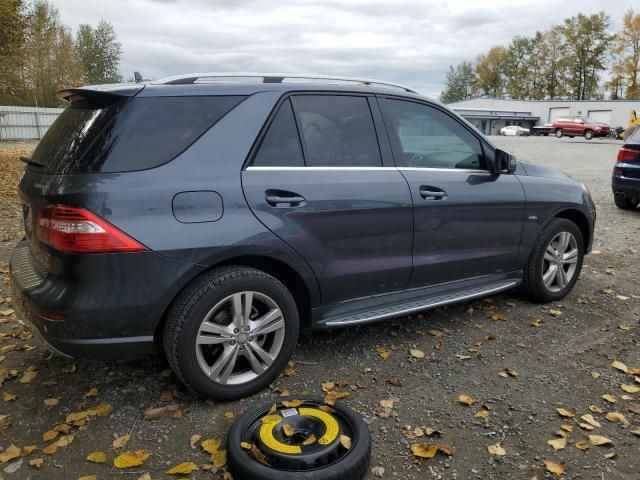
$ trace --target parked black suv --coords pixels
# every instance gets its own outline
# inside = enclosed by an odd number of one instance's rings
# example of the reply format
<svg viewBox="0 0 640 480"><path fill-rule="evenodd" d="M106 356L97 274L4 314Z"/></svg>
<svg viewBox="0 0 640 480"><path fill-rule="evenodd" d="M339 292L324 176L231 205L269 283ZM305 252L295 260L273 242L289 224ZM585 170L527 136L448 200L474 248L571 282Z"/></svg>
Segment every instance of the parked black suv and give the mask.
<svg viewBox="0 0 640 480"><path fill-rule="evenodd" d="M15 248L10 263L14 305L21 319L53 349L67 355L111 358L137 355L161 344L174 371L187 386L207 398L228 399L244 396L270 383L291 357L299 331L361 324L520 287L527 296L540 302L561 299L573 288L592 241L596 210L585 187L556 170L519 162L494 146L470 124L444 106L403 87L379 82L266 75L248 78L188 75L142 84L73 88L59 94L70 103L34 151L18 188L23 202L26 237Z"/></svg>

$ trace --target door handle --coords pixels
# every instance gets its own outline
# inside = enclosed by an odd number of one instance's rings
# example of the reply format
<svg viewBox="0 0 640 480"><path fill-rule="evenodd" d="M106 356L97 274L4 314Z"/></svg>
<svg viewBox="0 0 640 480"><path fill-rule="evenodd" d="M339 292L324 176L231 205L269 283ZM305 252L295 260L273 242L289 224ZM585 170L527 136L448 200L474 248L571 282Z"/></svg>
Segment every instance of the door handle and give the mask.
<svg viewBox="0 0 640 480"><path fill-rule="evenodd" d="M419 189L420 196L424 199L429 200L441 200L446 198L447 196L446 192L436 187L426 186L421 186Z"/></svg>
<svg viewBox="0 0 640 480"><path fill-rule="evenodd" d="M306 202L305 198L300 195L293 192L267 190L265 198L266 202L270 205L277 208L280 207L296 207L304 205Z"/></svg>

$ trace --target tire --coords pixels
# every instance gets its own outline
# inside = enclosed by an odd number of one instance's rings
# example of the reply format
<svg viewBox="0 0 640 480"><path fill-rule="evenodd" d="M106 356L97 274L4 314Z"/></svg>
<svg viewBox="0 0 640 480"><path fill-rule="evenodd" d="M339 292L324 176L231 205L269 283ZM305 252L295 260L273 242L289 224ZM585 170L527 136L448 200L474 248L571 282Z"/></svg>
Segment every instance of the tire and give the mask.
<svg viewBox="0 0 640 480"><path fill-rule="evenodd" d="M555 134L556 138L562 138L563 136L563 130L561 129L556 129Z"/></svg>
<svg viewBox="0 0 640 480"><path fill-rule="evenodd" d="M282 469L260 463L246 450L241 447L241 442L255 443L247 436L252 424L269 413L272 407L272 403L250 409L233 423L227 437L227 455L229 470L236 479L241 480L247 479L264 480L361 480L367 473L371 455L372 442L368 427L361 418L348 407L338 401L332 408L334 411L333 416L338 416L347 424L351 434L352 444L350 449L341 457L326 465L308 469ZM305 400L306 405L309 401L316 405L322 404L322 400Z"/></svg>
<svg viewBox="0 0 640 480"><path fill-rule="evenodd" d="M624 195L614 195L614 201L616 206L621 209L626 210L635 210L638 205L638 202L634 202L628 197Z"/></svg>
<svg viewBox="0 0 640 480"><path fill-rule="evenodd" d="M594 135L593 136L593 131L589 130L586 130L584 134L584 138L587 140L592 140Z"/></svg>
<svg viewBox="0 0 640 480"><path fill-rule="evenodd" d="M229 266L210 271L197 278L182 291L169 311L163 333L163 344L166 356L173 371L186 387L201 397L216 400L231 400L247 396L260 390L272 382L285 367L295 348L298 336L299 318L296 304L291 294L283 284L274 277L256 269L242 266ZM251 302L249 322L244 322L244 313L249 298ZM204 371L209 366L209 373L213 375L217 365L221 365L219 374L213 380ZM262 317L267 324L257 324ZM200 344L196 344L196 338L205 340ZM230 360L225 363L223 356ZM241 313L234 315L233 310Z"/></svg>
<svg viewBox="0 0 640 480"><path fill-rule="evenodd" d="M541 231L532 249L529 260L525 268L523 282L521 289L525 296L534 301L547 302L559 300L565 297L573 288L580 274L584 255L584 242L581 231L575 223L563 218L555 218ZM546 285L543 276L553 270L554 262L549 262L545 256L554 246L550 244L563 233L570 235L575 243L569 242L567 249L563 251L572 253L575 247L577 251L574 262L569 263L568 259L566 264L561 267L571 274L570 278L564 277L565 283L563 287L558 281L557 264L555 272L551 277L552 285ZM548 255L553 257L553 253Z"/></svg>

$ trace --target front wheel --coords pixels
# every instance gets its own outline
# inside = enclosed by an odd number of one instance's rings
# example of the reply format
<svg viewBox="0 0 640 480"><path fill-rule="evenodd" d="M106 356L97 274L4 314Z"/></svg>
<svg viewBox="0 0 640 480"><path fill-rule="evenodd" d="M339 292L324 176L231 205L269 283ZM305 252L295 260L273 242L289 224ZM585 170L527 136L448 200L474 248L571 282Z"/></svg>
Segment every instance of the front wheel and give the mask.
<svg viewBox="0 0 640 480"><path fill-rule="evenodd" d="M537 301L548 302L562 299L571 291L578 279L582 266L584 254L584 241L580 229L572 222L566 219L556 218L549 223L541 232L532 250L529 261L525 269L522 289L525 295L531 299Z"/></svg>
<svg viewBox="0 0 640 480"><path fill-rule="evenodd" d="M563 136L563 130L561 129L557 129L555 132L556 139L557 138L562 138Z"/></svg>
<svg viewBox="0 0 640 480"><path fill-rule="evenodd" d="M275 278L259 270L241 266L232 266L213 270L198 278L181 293L168 314L163 341L166 356L173 371L190 390L203 397L216 400L230 400L244 397L258 391L271 383L286 365L294 350L297 339L299 319L296 303L287 288Z"/></svg>

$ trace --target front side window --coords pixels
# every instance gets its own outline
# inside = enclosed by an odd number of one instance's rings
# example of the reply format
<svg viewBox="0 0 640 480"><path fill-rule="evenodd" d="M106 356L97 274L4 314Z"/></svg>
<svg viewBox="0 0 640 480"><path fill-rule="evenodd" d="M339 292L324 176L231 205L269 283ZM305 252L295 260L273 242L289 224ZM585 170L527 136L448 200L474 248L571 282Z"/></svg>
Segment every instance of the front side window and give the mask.
<svg viewBox="0 0 640 480"><path fill-rule="evenodd" d="M305 148L307 166L355 167L381 166L382 162L373 121L367 98L365 97L330 95L300 95L292 97L293 106L298 119L298 123Z"/></svg>
<svg viewBox="0 0 640 480"><path fill-rule="evenodd" d="M480 142L470 131L465 128L451 116L433 107L414 102L391 99L381 99L381 103L385 116L385 120L398 166L428 168L486 169L485 163Z"/></svg>

